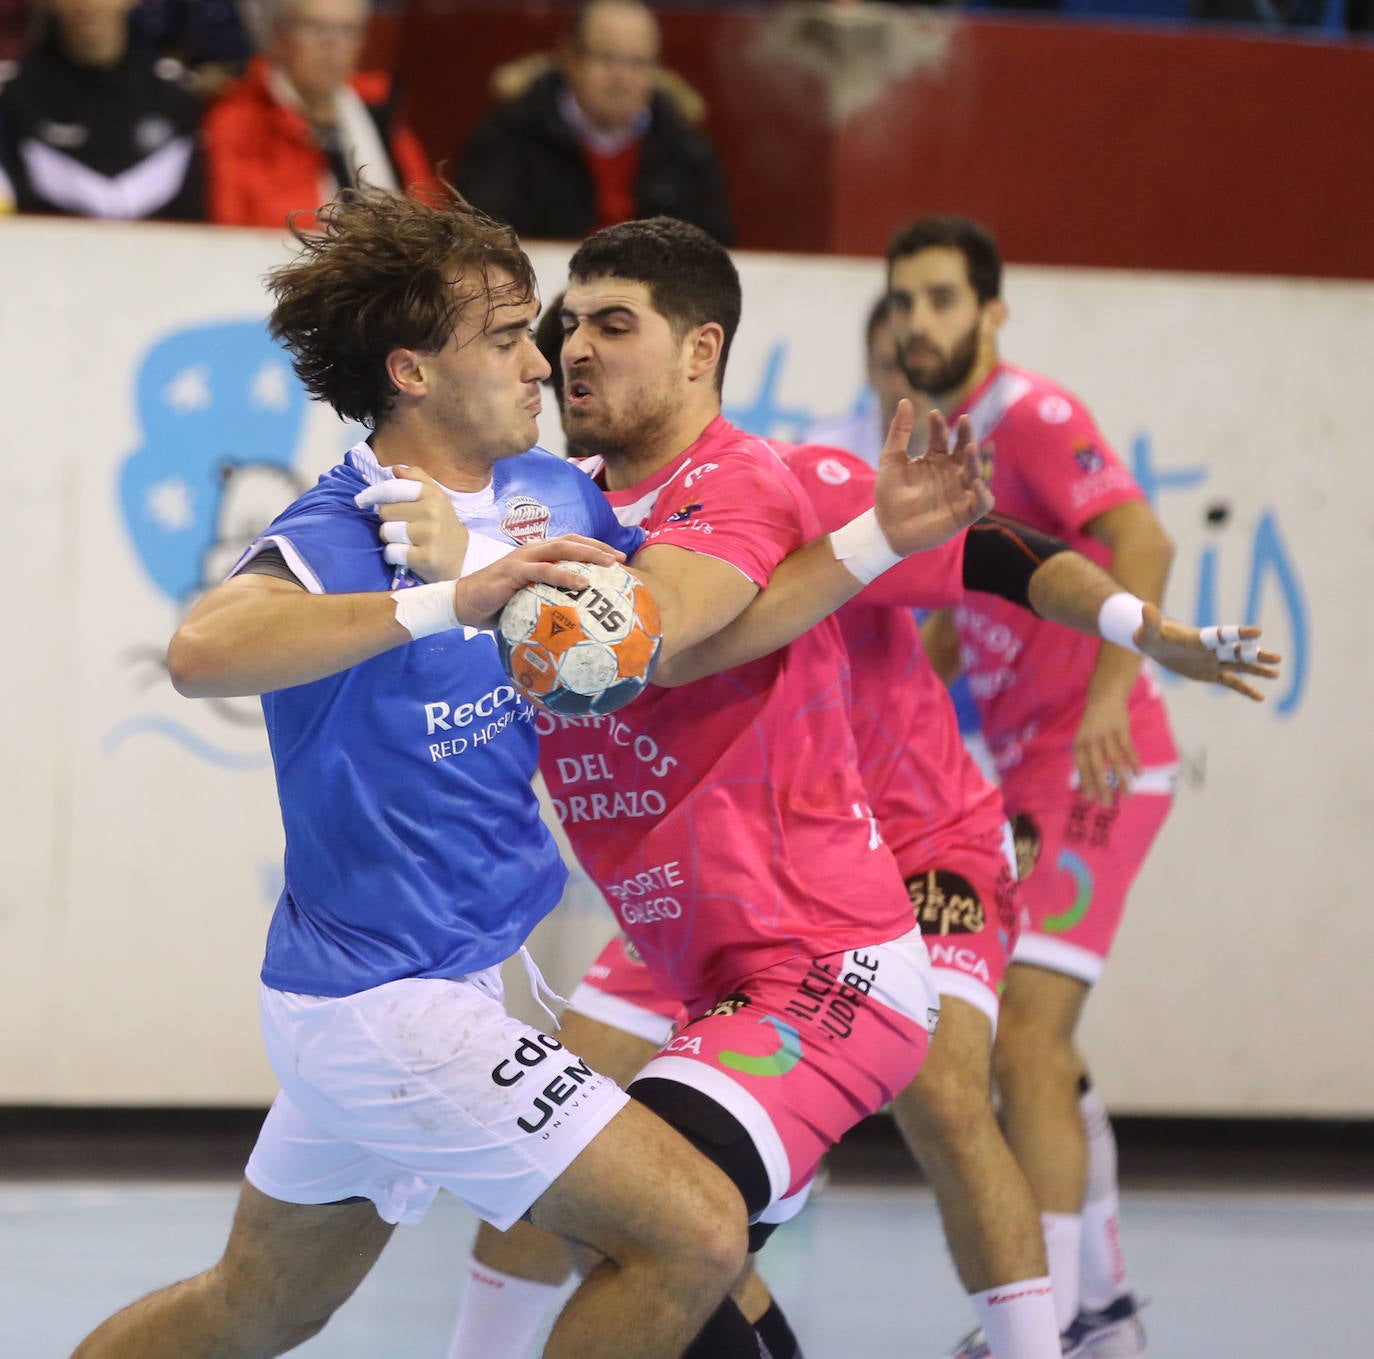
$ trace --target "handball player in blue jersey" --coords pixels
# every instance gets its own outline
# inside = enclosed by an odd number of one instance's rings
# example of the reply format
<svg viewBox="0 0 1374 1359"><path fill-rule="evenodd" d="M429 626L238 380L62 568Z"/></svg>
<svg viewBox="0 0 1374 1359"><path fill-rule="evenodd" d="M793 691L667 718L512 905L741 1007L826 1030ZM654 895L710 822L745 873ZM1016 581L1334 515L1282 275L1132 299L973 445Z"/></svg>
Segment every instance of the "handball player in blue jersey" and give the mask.
<svg viewBox="0 0 1374 1359"><path fill-rule="evenodd" d="M558 900L566 875L530 790L537 759L532 715L503 674L488 627L509 597L528 581L576 584L561 561L614 562L639 547L640 531L623 529L588 477L533 445L545 364L529 334L538 310L533 273L513 234L454 197L433 205L363 189L339 196L293 262L274 272L272 327L310 393L373 431L250 546L229 579L196 605L172 641L167 660L176 688L190 696L262 695L286 834L285 886L269 928L259 1005L268 1054L282 1087L253 1150L225 1255L206 1272L141 1299L100 1326L76 1354L145 1359L279 1355L316 1334L367 1273L397 1223L417 1221L443 1187L502 1230L523 1218L589 1247L587 1277L559 1316L546 1356L678 1356L702 1330L744 1263L744 1202L720 1170L647 1110L544 1034L505 1013L498 969ZM408 482L415 502L395 502Z"/></svg>

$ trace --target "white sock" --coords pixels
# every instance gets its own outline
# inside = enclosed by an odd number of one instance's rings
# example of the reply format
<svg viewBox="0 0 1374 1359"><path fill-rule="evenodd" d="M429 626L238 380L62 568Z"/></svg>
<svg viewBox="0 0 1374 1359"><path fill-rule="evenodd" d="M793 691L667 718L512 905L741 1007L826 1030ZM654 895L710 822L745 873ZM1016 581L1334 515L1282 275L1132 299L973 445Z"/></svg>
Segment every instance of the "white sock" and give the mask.
<svg viewBox="0 0 1374 1359"><path fill-rule="evenodd" d="M552 1302L561 1290L559 1286L530 1281L496 1271L470 1260L462 1307L448 1352L448 1359L525 1359Z"/></svg>
<svg viewBox="0 0 1374 1359"><path fill-rule="evenodd" d="M1117 1149L1109 1117L1094 1088L1089 1084L1080 1096L1079 1106L1088 1147L1088 1168L1080 1259L1081 1307L1100 1311L1129 1290L1120 1241Z"/></svg>
<svg viewBox="0 0 1374 1359"><path fill-rule="evenodd" d="M971 1301L994 1359L1057 1359L1061 1356L1060 1327L1056 1324L1055 1305L1049 1277L1043 1277L998 1286L971 1296Z"/></svg>
<svg viewBox="0 0 1374 1359"><path fill-rule="evenodd" d="M1076 1214L1041 1213L1041 1217L1053 1290L1058 1329L1062 1332L1076 1316L1079 1308L1079 1257L1082 1233L1082 1217Z"/></svg>

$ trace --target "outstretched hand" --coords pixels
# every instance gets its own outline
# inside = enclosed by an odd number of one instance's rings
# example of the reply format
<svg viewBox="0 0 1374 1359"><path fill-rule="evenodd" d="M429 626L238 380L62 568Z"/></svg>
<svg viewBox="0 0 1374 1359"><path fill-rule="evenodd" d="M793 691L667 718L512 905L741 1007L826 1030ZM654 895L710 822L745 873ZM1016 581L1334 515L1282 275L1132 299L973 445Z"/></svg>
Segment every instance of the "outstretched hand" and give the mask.
<svg viewBox="0 0 1374 1359"><path fill-rule="evenodd" d="M1142 624L1133 638L1140 650L1164 668L1191 680L1222 685L1255 701L1263 701L1264 695L1242 677L1249 676L1270 680L1279 678L1280 654L1259 649L1258 641L1263 630L1256 626L1227 626L1199 630L1163 616L1156 606L1145 603Z"/></svg>
<svg viewBox="0 0 1374 1359"><path fill-rule="evenodd" d="M902 556L939 546L992 510L994 498L982 475L978 446L966 415L958 420L952 448L949 427L939 411L931 410L927 449L921 457L909 457L908 447L915 420L913 404L904 397L898 404L878 465L875 506L879 526L893 551Z"/></svg>
<svg viewBox="0 0 1374 1359"><path fill-rule="evenodd" d="M454 609L460 624L479 629L493 628L499 614L511 597L527 584L537 582L574 589L586 585L583 577L558 564L564 562L578 562L607 566L623 562L626 554L597 540L579 535L565 535L551 539L542 539L513 550L493 563L455 582Z"/></svg>

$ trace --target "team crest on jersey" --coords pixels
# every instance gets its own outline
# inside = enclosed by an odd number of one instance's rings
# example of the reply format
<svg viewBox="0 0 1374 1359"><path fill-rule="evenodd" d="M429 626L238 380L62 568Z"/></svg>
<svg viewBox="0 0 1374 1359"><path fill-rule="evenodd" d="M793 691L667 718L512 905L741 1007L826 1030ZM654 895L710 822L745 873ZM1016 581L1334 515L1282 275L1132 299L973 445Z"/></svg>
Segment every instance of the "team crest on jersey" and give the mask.
<svg viewBox="0 0 1374 1359"><path fill-rule="evenodd" d="M667 516L665 523L683 523L691 520L694 515L703 508L702 502L693 502L682 505L678 510Z"/></svg>
<svg viewBox="0 0 1374 1359"><path fill-rule="evenodd" d="M1091 475L1101 471L1105 466L1105 457L1096 445L1087 441L1079 441L1074 444L1073 453L1076 464L1083 473Z"/></svg>
<svg viewBox="0 0 1374 1359"><path fill-rule="evenodd" d="M1042 421L1049 424L1064 424L1071 418L1073 411L1072 405L1066 398L1057 394L1047 394L1041 400L1038 407L1038 413Z"/></svg>
<svg viewBox="0 0 1374 1359"><path fill-rule="evenodd" d="M828 485L837 486L845 484L851 477L850 471L839 459L825 458L818 462L816 466L816 474L819 479Z"/></svg>
<svg viewBox="0 0 1374 1359"><path fill-rule="evenodd" d="M544 539L551 521L550 508L529 496L516 496L507 501L499 527L505 534L517 543L524 544Z"/></svg>

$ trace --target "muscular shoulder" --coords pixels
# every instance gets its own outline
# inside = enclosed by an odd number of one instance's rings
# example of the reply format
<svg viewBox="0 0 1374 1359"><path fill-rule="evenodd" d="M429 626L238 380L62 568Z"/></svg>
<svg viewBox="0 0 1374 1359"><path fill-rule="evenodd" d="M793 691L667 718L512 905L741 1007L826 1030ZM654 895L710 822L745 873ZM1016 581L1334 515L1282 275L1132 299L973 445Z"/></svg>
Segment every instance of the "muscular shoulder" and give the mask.
<svg viewBox="0 0 1374 1359"><path fill-rule="evenodd" d="M1053 439L1061 432L1075 432L1085 425L1092 426L1093 419L1085 404L1071 391L1047 376L1027 370L1007 367L1002 371L1016 383L1017 391L1016 398L1009 403L998 429L1032 438Z"/></svg>

